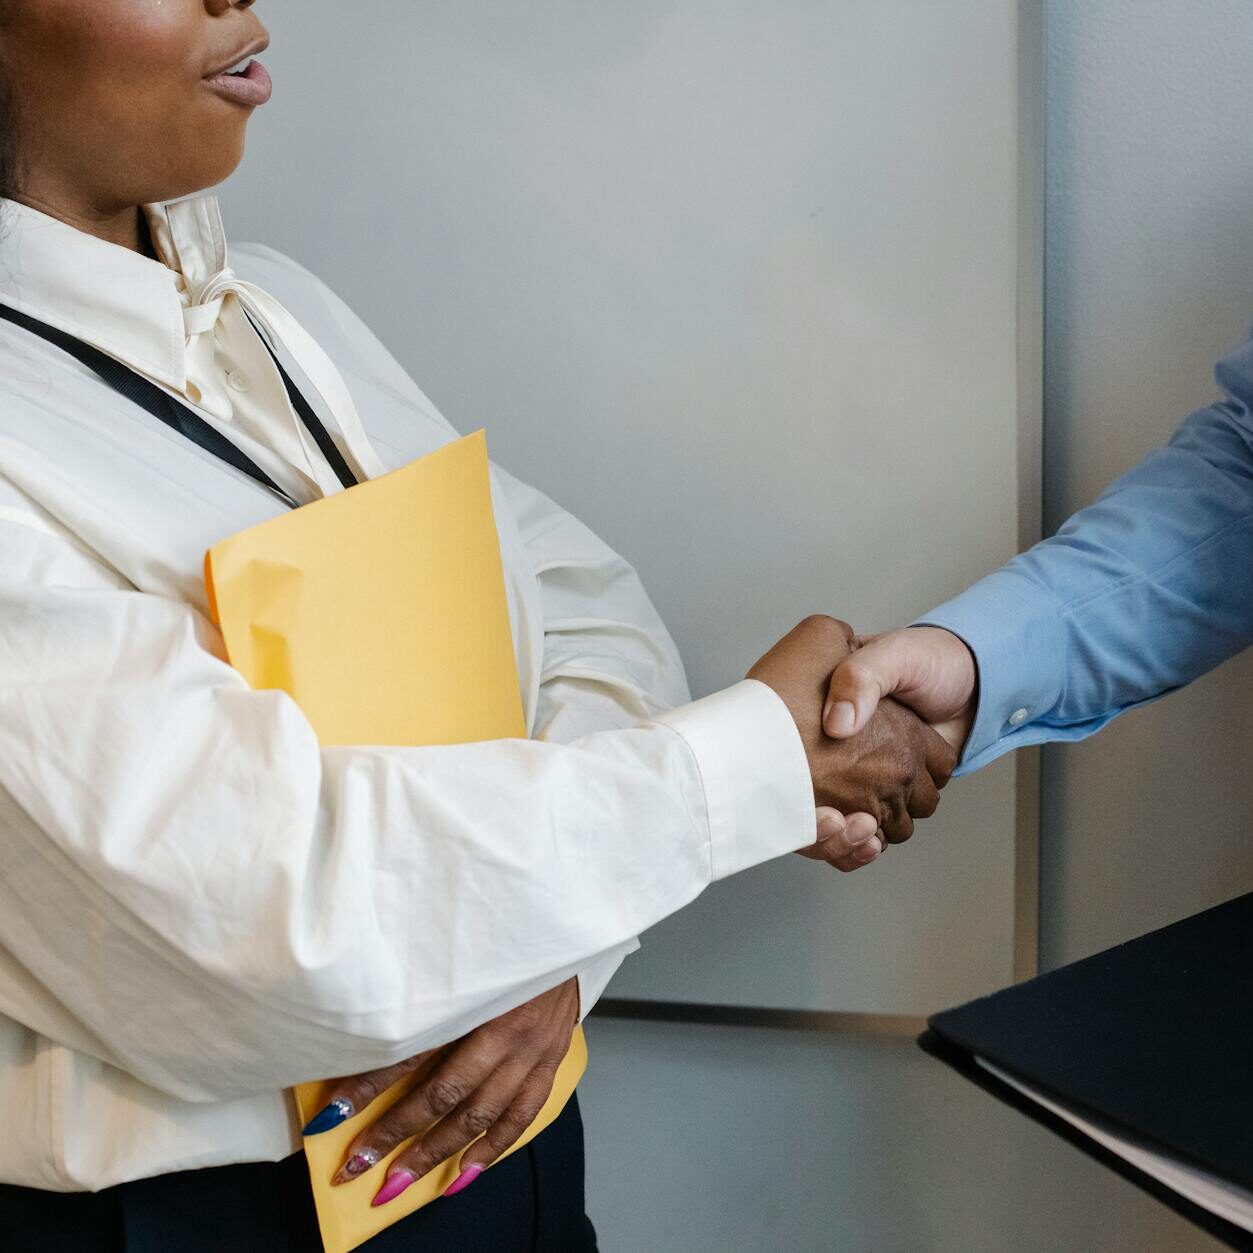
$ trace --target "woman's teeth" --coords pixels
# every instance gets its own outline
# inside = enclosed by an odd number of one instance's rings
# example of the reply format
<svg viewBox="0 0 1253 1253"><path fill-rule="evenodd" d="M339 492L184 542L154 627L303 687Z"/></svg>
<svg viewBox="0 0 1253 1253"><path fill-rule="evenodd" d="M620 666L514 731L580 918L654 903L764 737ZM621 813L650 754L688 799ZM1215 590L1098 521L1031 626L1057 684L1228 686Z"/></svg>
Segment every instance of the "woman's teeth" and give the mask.
<svg viewBox="0 0 1253 1253"><path fill-rule="evenodd" d="M232 75L242 74L247 70L253 59L252 57L248 57L223 72Z"/></svg>

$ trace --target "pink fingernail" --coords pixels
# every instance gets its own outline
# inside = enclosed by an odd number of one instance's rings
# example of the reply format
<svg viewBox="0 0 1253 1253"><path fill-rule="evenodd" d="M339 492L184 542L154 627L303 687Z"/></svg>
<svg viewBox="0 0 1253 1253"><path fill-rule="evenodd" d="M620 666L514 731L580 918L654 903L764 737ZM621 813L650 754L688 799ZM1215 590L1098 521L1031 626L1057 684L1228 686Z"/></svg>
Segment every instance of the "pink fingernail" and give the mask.
<svg viewBox="0 0 1253 1253"><path fill-rule="evenodd" d="M463 1170L456 1180L447 1188L443 1195L446 1197L450 1197L465 1189L477 1179L483 1172L485 1168L482 1164L472 1164Z"/></svg>
<svg viewBox="0 0 1253 1253"><path fill-rule="evenodd" d="M393 1200L402 1193L415 1182L416 1176L411 1172L403 1168L397 1168L389 1173L384 1184L379 1190L371 1202L372 1207L381 1206Z"/></svg>

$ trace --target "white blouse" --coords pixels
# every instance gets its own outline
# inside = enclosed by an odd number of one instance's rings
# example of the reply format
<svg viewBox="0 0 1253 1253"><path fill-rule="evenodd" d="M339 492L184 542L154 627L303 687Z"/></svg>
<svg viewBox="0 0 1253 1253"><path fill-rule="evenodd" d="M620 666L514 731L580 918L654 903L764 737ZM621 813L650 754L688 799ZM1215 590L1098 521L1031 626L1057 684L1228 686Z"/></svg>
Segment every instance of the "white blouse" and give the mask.
<svg viewBox="0 0 1253 1253"><path fill-rule="evenodd" d="M569 514L496 467L493 487L530 740L430 748L320 747L296 704L281 692L251 690L226 662L203 597L202 554L216 540L285 510L273 493L150 417L68 354L9 322L0 321L0 1103L0 1180L54 1190L94 1189L175 1169L281 1158L300 1147L290 1084L380 1066L457 1036L577 973L586 1012L640 932L693 899L709 882L814 841L813 795L803 747L787 708L768 687L749 680L691 705L675 648L631 568ZM400 466L457 436L373 333L324 284L292 260L255 243L227 250L214 197L145 207L159 261L106 242L14 201L0 201L0 300L92 343L193 405L301 501L341 488L294 418L278 373L242 309L247 307L351 463L368 475Z"/></svg>

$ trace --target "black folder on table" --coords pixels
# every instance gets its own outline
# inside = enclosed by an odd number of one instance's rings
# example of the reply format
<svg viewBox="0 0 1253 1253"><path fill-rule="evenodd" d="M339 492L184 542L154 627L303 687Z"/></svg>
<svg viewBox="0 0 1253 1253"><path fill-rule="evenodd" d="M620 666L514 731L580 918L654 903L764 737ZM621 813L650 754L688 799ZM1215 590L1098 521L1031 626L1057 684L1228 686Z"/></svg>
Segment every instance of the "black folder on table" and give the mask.
<svg viewBox="0 0 1253 1253"><path fill-rule="evenodd" d="M1095 956L931 1018L920 1045L988 1091L1059 1134L1232 1247L1253 1250L1253 1144L1253 898L1251 894Z"/></svg>

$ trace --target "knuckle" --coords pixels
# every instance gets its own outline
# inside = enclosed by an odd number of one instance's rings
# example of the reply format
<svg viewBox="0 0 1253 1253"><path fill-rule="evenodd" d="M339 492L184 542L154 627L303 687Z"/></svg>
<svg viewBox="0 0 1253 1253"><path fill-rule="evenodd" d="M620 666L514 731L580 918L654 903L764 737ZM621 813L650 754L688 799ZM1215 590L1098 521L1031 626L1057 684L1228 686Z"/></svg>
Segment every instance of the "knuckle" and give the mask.
<svg viewBox="0 0 1253 1253"><path fill-rule="evenodd" d="M403 1115L390 1112L373 1125L368 1134L370 1146L379 1151L387 1151L416 1133L417 1127Z"/></svg>
<svg viewBox="0 0 1253 1253"><path fill-rule="evenodd" d="M470 1105L458 1117L459 1123L464 1132L473 1137L484 1133L497 1122L500 1116L500 1111L483 1105Z"/></svg>
<svg viewBox="0 0 1253 1253"><path fill-rule="evenodd" d="M870 668L864 660L859 660L857 654L853 654L850 658L845 660L839 667L840 672L846 680L856 687L864 686L869 680L871 676Z"/></svg>
<svg viewBox="0 0 1253 1253"><path fill-rule="evenodd" d="M425 1056L420 1054L393 1065L355 1076L342 1085L337 1095L346 1097L357 1111L362 1110L421 1064Z"/></svg>
<svg viewBox="0 0 1253 1253"><path fill-rule="evenodd" d="M402 1165L417 1176L422 1177L440 1163L449 1154L442 1154L424 1142L415 1145L399 1157L395 1164Z"/></svg>
<svg viewBox="0 0 1253 1253"><path fill-rule="evenodd" d="M804 618L799 625L799 629L807 633L827 635L833 636L838 635L846 642L851 639L853 634L852 629L848 624L825 614L815 613Z"/></svg>
<svg viewBox="0 0 1253 1253"><path fill-rule="evenodd" d="M533 999L516 1008L510 1016L512 1029L515 1035L522 1035L529 1034L535 1030L542 1024L544 1016L540 1006Z"/></svg>
<svg viewBox="0 0 1253 1253"><path fill-rule="evenodd" d="M497 1120L485 1137L494 1150L502 1151L512 1145L530 1125L539 1111L540 1106L536 1106L534 1112L528 1112L529 1106L513 1106Z"/></svg>
<svg viewBox="0 0 1253 1253"><path fill-rule="evenodd" d="M441 1115L447 1113L462 1103L469 1094L469 1085L457 1076L440 1076L429 1081L426 1087L426 1100L431 1109L436 1113Z"/></svg>
<svg viewBox="0 0 1253 1253"><path fill-rule="evenodd" d="M934 815L938 808L938 796L927 795L921 798L916 799L911 806L911 816L918 819L926 819Z"/></svg>
<svg viewBox="0 0 1253 1253"><path fill-rule="evenodd" d="M516 1120L522 1130L527 1127L537 1118L547 1099L549 1089L547 1085L542 1091L535 1091L519 1102Z"/></svg>
<svg viewBox="0 0 1253 1253"><path fill-rule="evenodd" d="M358 1076L341 1088L341 1094L358 1110L363 1109L381 1094L385 1087L382 1076L378 1071Z"/></svg>
<svg viewBox="0 0 1253 1253"><path fill-rule="evenodd" d="M388 1081L386 1086L390 1086L392 1080L396 1077L411 1073L419 1068L430 1056L430 1052L421 1052L401 1061L391 1068L392 1073L387 1076ZM378 1072L381 1076L386 1072Z"/></svg>
<svg viewBox="0 0 1253 1253"><path fill-rule="evenodd" d="M546 1059L538 1063L534 1068L531 1075L531 1092L539 1097L541 1104L552 1090L560 1064L561 1058L555 1059Z"/></svg>

